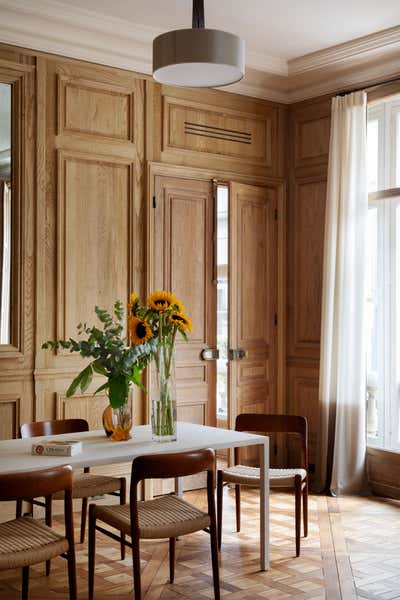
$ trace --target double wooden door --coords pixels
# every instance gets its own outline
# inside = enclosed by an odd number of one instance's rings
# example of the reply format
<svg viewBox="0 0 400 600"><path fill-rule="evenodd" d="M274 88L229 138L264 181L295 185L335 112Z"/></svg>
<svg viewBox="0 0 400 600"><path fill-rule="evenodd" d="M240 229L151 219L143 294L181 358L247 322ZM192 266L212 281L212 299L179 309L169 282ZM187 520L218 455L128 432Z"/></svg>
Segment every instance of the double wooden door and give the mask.
<svg viewBox="0 0 400 600"><path fill-rule="evenodd" d="M217 328L216 209L215 186L211 180L156 176L151 221L151 253L152 289L170 289L182 300L193 323L193 331L188 342L178 342L176 352L177 407L179 420L216 426L216 360L206 360L211 357L204 350L217 348ZM276 221L277 195L276 189L231 182L229 186L229 298L228 425L233 427L236 415L242 412L257 412L274 411L276 404L276 345L277 251Z"/></svg>

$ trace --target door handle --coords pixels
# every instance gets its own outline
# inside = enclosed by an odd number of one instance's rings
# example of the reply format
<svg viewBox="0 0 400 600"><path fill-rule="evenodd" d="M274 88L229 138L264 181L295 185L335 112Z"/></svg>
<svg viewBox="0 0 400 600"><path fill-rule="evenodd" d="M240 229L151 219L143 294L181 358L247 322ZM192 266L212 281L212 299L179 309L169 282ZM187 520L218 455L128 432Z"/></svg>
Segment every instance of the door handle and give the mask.
<svg viewBox="0 0 400 600"><path fill-rule="evenodd" d="M204 349L203 349L200 355L201 359L205 361L210 361L219 359L219 349L215 348L206 348Z"/></svg>
<svg viewBox="0 0 400 600"><path fill-rule="evenodd" d="M246 350L240 349L229 349L228 354L229 361L230 360L242 360L247 357L248 354Z"/></svg>

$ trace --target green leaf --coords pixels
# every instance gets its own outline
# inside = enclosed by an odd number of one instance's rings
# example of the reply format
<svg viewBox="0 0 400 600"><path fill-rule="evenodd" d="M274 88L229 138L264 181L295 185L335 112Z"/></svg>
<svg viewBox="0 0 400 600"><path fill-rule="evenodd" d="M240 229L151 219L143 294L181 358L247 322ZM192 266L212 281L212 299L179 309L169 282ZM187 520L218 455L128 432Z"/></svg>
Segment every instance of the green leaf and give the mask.
<svg viewBox="0 0 400 600"><path fill-rule="evenodd" d="M124 375L118 375L118 376L109 380L109 395L110 405L114 408L118 408L122 406L126 402L129 390L129 382Z"/></svg>
<svg viewBox="0 0 400 600"><path fill-rule="evenodd" d="M68 389L65 396L69 397L73 396L78 388L79 387L84 369L82 372L78 374L76 378L73 380Z"/></svg>
<svg viewBox="0 0 400 600"><path fill-rule="evenodd" d="M80 388L82 393L84 393L88 388L91 382L93 377L93 372L92 367L93 366L89 365L81 372Z"/></svg>
<svg viewBox="0 0 400 600"><path fill-rule="evenodd" d="M105 390L105 389L109 388L109 382L108 379L105 383L98 387L94 393L94 395L95 395L101 391Z"/></svg>
<svg viewBox="0 0 400 600"><path fill-rule="evenodd" d="M92 367L95 372L102 375L107 376L107 370L98 362L96 361L92 363Z"/></svg>

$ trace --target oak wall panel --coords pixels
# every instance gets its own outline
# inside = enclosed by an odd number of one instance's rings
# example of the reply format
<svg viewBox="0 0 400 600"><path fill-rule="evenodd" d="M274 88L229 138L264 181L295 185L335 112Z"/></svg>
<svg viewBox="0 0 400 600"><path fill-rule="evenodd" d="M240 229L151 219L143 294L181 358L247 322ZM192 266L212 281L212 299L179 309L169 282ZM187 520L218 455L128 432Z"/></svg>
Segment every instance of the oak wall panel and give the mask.
<svg viewBox="0 0 400 600"><path fill-rule="evenodd" d="M322 276L325 209L326 179L314 178L297 180L294 188L295 196L295 202L291 208L292 222L289 226L292 264L291 275L291 292L288 296L291 307L288 330L289 334L288 350L291 356L300 356L319 359L319 351L321 320Z"/></svg>
<svg viewBox="0 0 400 600"><path fill-rule="evenodd" d="M288 366L288 389L289 393L288 408L288 414L298 414L307 417L309 428L309 461L310 465L317 465L319 461L318 451L319 447L319 374L318 369L295 365ZM297 449L295 444L291 444L289 452L289 462L295 464L293 459Z"/></svg>
<svg viewBox="0 0 400 600"><path fill-rule="evenodd" d="M108 403L108 397L104 394L100 394L94 397L90 392L85 394L76 394L72 397L68 398L63 394L57 394L56 405L56 419L84 418L88 423L90 429L102 429L102 414Z"/></svg>
<svg viewBox="0 0 400 600"><path fill-rule="evenodd" d="M326 97L291 106L289 110L288 131L288 162L287 166L288 188L286 233L287 237L286 286L287 308L286 337L287 365L287 412L307 416L309 424L309 460L317 473L321 466L319 456L320 411L319 402L319 368L321 321L322 281L326 195L327 168L329 152L331 99ZM288 459L293 462L296 454L296 444L291 440L288 444Z"/></svg>
<svg viewBox="0 0 400 600"><path fill-rule="evenodd" d="M258 163L267 167L272 167L272 141L274 112L264 116L258 116L230 110L226 108L222 110L215 107L187 101L182 101L164 96L163 101L164 129L163 150L170 149L185 151L191 151L219 155L242 161Z"/></svg>
<svg viewBox="0 0 400 600"><path fill-rule="evenodd" d="M132 185L133 164L119 159L106 160L99 156L63 152L59 153L58 220L58 318L57 337L62 340L75 335L76 323L93 320L93 307L97 304L103 307L111 308L116 298L125 299L131 283L131 261L129 243L131 237Z"/></svg>
<svg viewBox="0 0 400 600"><path fill-rule="evenodd" d="M20 411L21 397L8 395L0 394L0 440L18 437L20 421Z"/></svg>
<svg viewBox="0 0 400 600"><path fill-rule="evenodd" d="M308 106L298 109L294 108L294 113L295 117L294 124L294 165L295 169L299 169L307 167L314 167L327 164L329 152L330 128L330 100L324 99L322 102L314 103L311 108Z"/></svg>
<svg viewBox="0 0 400 600"><path fill-rule="evenodd" d="M153 134L147 138L151 159L172 164L235 171L240 167L241 174L267 176L283 178L285 174L284 153L284 136L287 108L276 103L247 98L234 94L223 93L213 90L203 90L199 91L155 85L147 81L146 86L149 102L154 110L153 119L148 121L148 131Z"/></svg>
<svg viewBox="0 0 400 600"><path fill-rule="evenodd" d="M94 136L102 138L134 142L134 129L133 125L134 113L134 95L131 91L120 86L79 78L58 74L58 135L66 132Z"/></svg>

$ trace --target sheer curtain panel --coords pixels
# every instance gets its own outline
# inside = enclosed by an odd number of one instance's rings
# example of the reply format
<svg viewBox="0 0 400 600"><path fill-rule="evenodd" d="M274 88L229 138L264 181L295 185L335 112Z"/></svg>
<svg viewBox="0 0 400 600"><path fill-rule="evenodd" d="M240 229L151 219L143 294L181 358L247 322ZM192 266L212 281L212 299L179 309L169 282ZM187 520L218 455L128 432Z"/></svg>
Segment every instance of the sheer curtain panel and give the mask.
<svg viewBox="0 0 400 600"><path fill-rule="evenodd" d="M367 153L366 138L366 113L367 101L365 92L358 92L332 99L332 115L328 178L323 271L322 324L319 398L321 410L321 466L318 484L319 488L329 487L333 494L359 493L365 489L365 457L366 447L365 424L366 403L365 304L366 272L365 264L368 203L366 164Z"/></svg>

